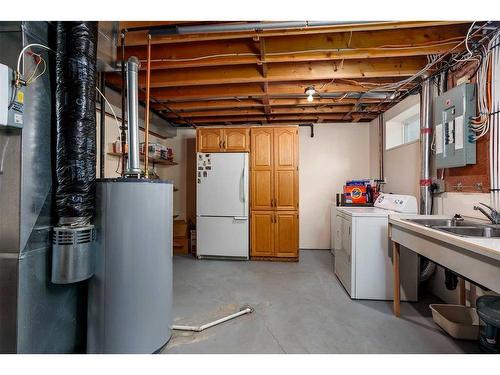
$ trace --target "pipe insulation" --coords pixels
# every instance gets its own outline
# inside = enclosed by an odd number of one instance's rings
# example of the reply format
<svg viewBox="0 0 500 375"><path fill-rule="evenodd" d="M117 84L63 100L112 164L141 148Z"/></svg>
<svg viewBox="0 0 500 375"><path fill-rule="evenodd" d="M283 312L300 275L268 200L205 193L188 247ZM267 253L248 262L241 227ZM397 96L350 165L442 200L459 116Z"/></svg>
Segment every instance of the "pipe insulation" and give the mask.
<svg viewBox="0 0 500 375"><path fill-rule="evenodd" d="M244 306L237 312L209 323L199 326L172 325L172 329L174 330L187 331L200 332L204 330L220 324L238 317L247 314L253 313L254 309L249 306Z"/></svg>
<svg viewBox="0 0 500 375"><path fill-rule="evenodd" d="M141 172L139 159L139 119L138 108L139 104L138 97L138 83L139 61L136 57L133 56L128 59L126 72L128 109L127 115L128 131L127 141L128 143L128 152L126 176L133 176L140 177Z"/></svg>
<svg viewBox="0 0 500 375"><path fill-rule="evenodd" d="M96 76L98 22L57 22L56 78L56 208L59 219L59 225L82 226L88 225L93 218L95 207L96 149Z"/></svg>

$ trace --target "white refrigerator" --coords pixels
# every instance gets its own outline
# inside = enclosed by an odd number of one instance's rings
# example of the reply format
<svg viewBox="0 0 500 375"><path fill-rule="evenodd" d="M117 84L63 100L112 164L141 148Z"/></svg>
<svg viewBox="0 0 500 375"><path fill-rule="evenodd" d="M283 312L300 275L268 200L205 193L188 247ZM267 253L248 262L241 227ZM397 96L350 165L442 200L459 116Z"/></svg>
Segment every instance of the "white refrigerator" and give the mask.
<svg viewBox="0 0 500 375"><path fill-rule="evenodd" d="M220 257L238 259L249 259L249 203L248 172L249 168L248 153L197 153L197 258Z"/></svg>

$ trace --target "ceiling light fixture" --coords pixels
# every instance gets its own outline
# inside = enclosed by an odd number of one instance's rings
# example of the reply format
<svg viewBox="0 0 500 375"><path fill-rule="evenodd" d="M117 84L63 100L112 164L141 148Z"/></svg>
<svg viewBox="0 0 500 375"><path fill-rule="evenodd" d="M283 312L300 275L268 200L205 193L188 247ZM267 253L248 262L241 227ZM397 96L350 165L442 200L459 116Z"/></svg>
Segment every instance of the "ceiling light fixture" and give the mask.
<svg viewBox="0 0 500 375"><path fill-rule="evenodd" d="M313 96L316 92L314 86L310 86L306 88L305 93L307 96L307 100L308 102L312 102L314 100Z"/></svg>

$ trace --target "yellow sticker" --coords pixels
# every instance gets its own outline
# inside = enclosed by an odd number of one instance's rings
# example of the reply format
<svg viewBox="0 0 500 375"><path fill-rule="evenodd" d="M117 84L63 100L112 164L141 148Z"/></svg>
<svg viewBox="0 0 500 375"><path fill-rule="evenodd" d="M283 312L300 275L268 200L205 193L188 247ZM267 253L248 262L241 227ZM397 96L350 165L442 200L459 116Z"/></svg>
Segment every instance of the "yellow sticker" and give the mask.
<svg viewBox="0 0 500 375"><path fill-rule="evenodd" d="M17 94L17 99L16 101L21 104L23 104L24 100L24 93L22 91L18 91Z"/></svg>

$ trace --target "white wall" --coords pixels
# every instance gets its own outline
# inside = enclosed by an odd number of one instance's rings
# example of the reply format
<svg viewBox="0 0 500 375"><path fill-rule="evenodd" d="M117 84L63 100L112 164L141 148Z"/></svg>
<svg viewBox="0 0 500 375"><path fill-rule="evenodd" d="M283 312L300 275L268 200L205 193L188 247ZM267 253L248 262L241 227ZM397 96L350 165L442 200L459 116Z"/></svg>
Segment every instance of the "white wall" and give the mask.
<svg viewBox="0 0 500 375"><path fill-rule="evenodd" d="M384 173L387 183L383 188L383 192L392 193L413 195L419 198L420 161L420 145L419 141L403 145L387 150L385 148L385 140L384 143ZM384 113L384 121L388 122L394 119L397 119L398 115L412 107L419 102L419 96L413 94ZM384 138L386 133L384 130Z"/></svg>
<svg viewBox="0 0 500 375"><path fill-rule="evenodd" d="M170 166L156 165L155 169L161 179L172 180L175 187L179 189L174 195L174 204L173 211L179 220L186 220L188 217L188 205L187 203L191 190L188 185L189 179L187 173L188 169L189 154L195 152L191 148L188 152L189 143L194 144L195 140L195 129L179 129L175 138L164 139L156 137L150 134L149 141L162 144L173 148L174 154L174 160L180 165L174 166ZM119 167L119 157L107 154L112 151L112 143L119 138L120 131L113 116L106 115L106 141L105 177L119 177L120 173L115 171L122 171ZM99 145L99 140L100 130L99 121L97 121L97 144ZM144 131L140 130L140 142L144 141ZM100 153L98 151L97 162L97 166L99 166Z"/></svg>
<svg viewBox="0 0 500 375"><path fill-rule="evenodd" d="M380 130L381 125L379 119L380 118L376 118L370 122L369 127L369 142L370 176L373 178L378 178L380 175L380 160L379 162L380 154L380 147L379 140L381 128Z"/></svg>
<svg viewBox="0 0 500 375"><path fill-rule="evenodd" d="M310 127L300 127L299 140L300 197L299 201L300 219L300 249L330 249L330 205L335 202L335 194L340 193L346 180L353 178L370 178L370 142L369 138L370 130L369 124L365 123L352 124L348 123L337 123L333 124L314 124L314 138L310 138Z"/></svg>

